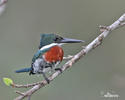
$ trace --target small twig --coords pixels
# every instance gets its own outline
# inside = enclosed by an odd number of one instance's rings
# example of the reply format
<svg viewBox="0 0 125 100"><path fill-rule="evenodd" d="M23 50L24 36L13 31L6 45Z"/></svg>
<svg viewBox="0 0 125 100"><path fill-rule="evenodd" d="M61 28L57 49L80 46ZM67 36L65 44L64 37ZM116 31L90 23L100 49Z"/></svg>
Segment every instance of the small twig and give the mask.
<svg viewBox="0 0 125 100"><path fill-rule="evenodd" d="M14 91L18 94L24 96L24 93L23 93L19 91Z"/></svg>
<svg viewBox="0 0 125 100"><path fill-rule="evenodd" d="M107 28L96 38L78 53L71 58L73 59L71 59L64 64L61 68L62 69L62 73L68 68L69 68L82 57L88 53L88 52L97 47L101 44L105 37L107 37L111 31L119 27L123 26L123 22L125 21L125 14L123 14L119 19L112 24L113 25L108 26L108 30ZM29 96L29 94L31 95L38 90L46 85L47 85L47 84L46 80L43 80L43 81L35 83L34 84L33 82L34 86L31 84L33 87L24 93L24 95L22 95L18 96L15 100L20 100L24 99L24 98ZM56 71L56 72L52 74L49 78L50 82L55 79L55 78L61 74L61 73L60 71ZM24 85L20 85L19 87L25 87ZM14 86L17 87L19 86ZM104 28L103 26L102 28ZM28 86L27 84L26 86Z"/></svg>
<svg viewBox="0 0 125 100"><path fill-rule="evenodd" d="M71 55L66 56L68 57L63 57L63 60L68 60L74 57Z"/></svg>
<svg viewBox="0 0 125 100"><path fill-rule="evenodd" d="M14 84L14 88L27 88L32 87L41 83L42 82L35 82L37 83L28 84L24 85Z"/></svg>

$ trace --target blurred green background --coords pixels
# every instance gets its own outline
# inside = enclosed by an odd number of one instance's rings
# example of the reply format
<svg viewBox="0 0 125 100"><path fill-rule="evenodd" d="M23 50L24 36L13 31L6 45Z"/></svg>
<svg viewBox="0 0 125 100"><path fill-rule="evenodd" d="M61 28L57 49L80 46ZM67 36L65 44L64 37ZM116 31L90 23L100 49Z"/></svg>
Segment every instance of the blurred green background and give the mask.
<svg viewBox="0 0 125 100"><path fill-rule="evenodd" d="M4 77L8 77L13 79L15 83L21 84L25 84L39 81L43 79L42 76L29 76L28 73L20 74L13 73L16 70L25 67L29 67L31 62L32 57L38 48L41 33L56 32L60 32L59 34L65 37L81 39L87 41L83 44L68 44L63 47L66 55L73 55L80 51L82 45L86 45L90 42L96 37L100 34L98 26L101 25L110 25L122 15L125 11L125 0L8 0L6 11L0 17L0 100L13 100L17 95L14 91L16 90L25 91L28 89L18 89L12 88L5 86L1 79ZM50 84L36 92L32 97L32 100L124 100L125 98L125 51L125 26L114 31L104 40L103 44L91 52L87 54L84 58L80 59L72 68L67 70L63 74L58 77ZM103 96L109 92L110 93L119 95L119 98L106 98Z"/></svg>

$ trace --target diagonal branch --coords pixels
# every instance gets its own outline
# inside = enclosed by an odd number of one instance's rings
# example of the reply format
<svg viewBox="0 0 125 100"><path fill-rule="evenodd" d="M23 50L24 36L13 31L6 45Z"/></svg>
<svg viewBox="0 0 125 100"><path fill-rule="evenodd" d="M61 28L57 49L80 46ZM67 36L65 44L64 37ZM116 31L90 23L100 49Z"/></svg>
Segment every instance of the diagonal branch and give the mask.
<svg viewBox="0 0 125 100"><path fill-rule="evenodd" d="M88 52L97 47L101 44L104 38L108 35L109 35L109 33L113 30L122 26L124 26L125 22L125 14L123 14L120 18L111 25L106 27L106 26L99 27L101 28L100 30L104 29L103 30L102 33L90 43L85 47L78 53L71 58L71 60L67 61L61 68L63 73L66 69L67 69L71 67L72 67L72 65L76 62L82 57L88 53ZM17 88L20 88L33 87L27 91L23 93L24 94L19 96L14 100L21 100L25 98L25 97L29 97L30 96L38 90L48 84L47 83L44 79L43 81L31 84L23 85L19 85L15 84L13 85ZM54 80L55 78L61 74L61 72L60 71L56 71L56 72L52 74L49 78L50 82Z"/></svg>

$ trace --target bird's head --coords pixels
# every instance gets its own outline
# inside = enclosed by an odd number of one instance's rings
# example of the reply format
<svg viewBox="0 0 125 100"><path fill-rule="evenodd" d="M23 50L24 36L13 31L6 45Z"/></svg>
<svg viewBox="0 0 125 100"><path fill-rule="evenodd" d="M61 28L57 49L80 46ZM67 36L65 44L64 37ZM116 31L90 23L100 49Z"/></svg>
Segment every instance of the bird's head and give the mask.
<svg viewBox="0 0 125 100"><path fill-rule="evenodd" d="M82 40L72 39L68 38L64 38L56 34L52 33L43 33L45 34L41 34L40 44L39 49L43 47L44 46L54 43L62 44L63 43L76 43L85 42Z"/></svg>

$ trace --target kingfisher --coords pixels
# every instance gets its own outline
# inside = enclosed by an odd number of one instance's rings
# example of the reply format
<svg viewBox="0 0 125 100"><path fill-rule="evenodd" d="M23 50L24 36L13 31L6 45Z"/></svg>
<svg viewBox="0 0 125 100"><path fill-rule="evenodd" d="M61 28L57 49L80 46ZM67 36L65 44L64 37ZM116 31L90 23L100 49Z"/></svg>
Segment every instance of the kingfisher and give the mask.
<svg viewBox="0 0 125 100"><path fill-rule="evenodd" d="M18 70L15 71L16 73L29 72L29 75L34 74L42 74L44 78L47 82L48 84L49 82L49 80L46 75L46 72L51 71L54 69L56 72L57 70L61 71L61 68L57 68L57 65L63 60L64 52L61 46L64 44L69 43L79 43L84 42L83 40L73 39L68 38L64 38L54 33L43 33L45 34L41 34L40 43L38 51L34 54L33 59L32 57L31 67L27 68L25 68Z"/></svg>

